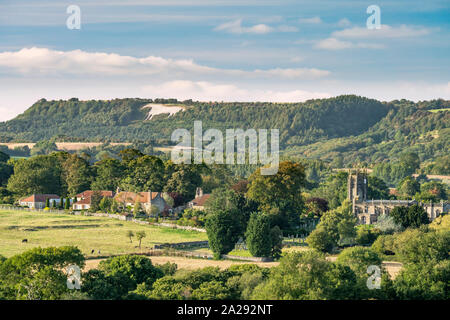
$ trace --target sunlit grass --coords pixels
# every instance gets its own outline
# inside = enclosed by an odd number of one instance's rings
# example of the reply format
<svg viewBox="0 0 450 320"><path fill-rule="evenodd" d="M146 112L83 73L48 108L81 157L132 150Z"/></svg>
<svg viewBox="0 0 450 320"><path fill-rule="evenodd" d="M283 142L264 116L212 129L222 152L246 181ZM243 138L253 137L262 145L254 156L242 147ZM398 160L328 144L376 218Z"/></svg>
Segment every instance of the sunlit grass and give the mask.
<svg viewBox="0 0 450 320"><path fill-rule="evenodd" d="M142 241L142 251L153 248L154 244L207 240L206 233L146 225L141 225L128 221L121 221L115 219L39 212L7 211L2 210L0 214L0 255L9 257L35 247L63 246L68 245L77 246L85 255L91 255L91 251L95 249L95 256L100 249L101 255L132 253L139 252L138 242L134 237L132 244L126 235L126 231L145 231L147 236ZM22 239L28 239L28 243L22 243Z"/></svg>

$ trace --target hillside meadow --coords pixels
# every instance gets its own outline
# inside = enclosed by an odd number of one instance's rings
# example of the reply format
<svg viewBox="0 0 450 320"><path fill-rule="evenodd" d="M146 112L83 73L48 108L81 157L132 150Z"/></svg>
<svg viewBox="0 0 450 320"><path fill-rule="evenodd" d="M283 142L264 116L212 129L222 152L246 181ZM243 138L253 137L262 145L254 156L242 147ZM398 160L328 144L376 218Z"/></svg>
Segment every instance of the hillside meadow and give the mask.
<svg viewBox="0 0 450 320"><path fill-rule="evenodd" d="M132 222L99 217L77 216L53 213L13 211L0 210L0 255L7 257L20 253L35 247L62 246L72 245L78 247L88 258L91 254L91 250L95 250L95 255L99 255L98 250L103 255L134 253L151 249L156 244L207 240L206 233L137 224ZM142 241L141 249L139 249L136 237L134 237L132 244L126 234L129 229L135 234L139 231L145 231L146 236ZM22 239L27 239L29 243L22 243Z"/></svg>

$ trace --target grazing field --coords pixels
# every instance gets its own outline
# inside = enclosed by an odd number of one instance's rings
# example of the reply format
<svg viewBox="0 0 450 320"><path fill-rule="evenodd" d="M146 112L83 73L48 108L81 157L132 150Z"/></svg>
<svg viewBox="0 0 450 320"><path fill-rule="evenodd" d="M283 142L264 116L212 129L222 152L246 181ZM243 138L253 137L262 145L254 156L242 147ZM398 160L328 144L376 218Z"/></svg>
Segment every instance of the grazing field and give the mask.
<svg viewBox="0 0 450 320"><path fill-rule="evenodd" d="M16 211L10 211L0 210L0 255L7 257L14 255L38 246L42 247L72 245L78 247L87 257L91 256L91 251L95 250L93 256L98 256L98 250L103 255L135 253L153 248L153 244L207 240L206 233L161 227L136 224L132 222L100 217L77 216L53 213ZM135 232L146 231L146 236L142 241L142 248L139 250L137 238L132 238L133 242L125 235L128 230ZM22 239L28 239L27 243L22 243Z"/></svg>

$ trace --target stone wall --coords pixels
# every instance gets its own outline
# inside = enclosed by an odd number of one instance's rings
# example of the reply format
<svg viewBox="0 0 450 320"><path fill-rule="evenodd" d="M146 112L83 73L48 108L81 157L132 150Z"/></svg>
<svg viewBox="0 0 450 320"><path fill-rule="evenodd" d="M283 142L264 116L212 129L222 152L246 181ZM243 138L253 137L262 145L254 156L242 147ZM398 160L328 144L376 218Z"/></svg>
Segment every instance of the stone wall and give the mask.
<svg viewBox="0 0 450 320"><path fill-rule="evenodd" d="M208 247L208 241L206 240L204 241L194 241L190 242L174 243L166 243L158 245L154 245L154 249L158 249L171 248L177 249L189 247Z"/></svg>

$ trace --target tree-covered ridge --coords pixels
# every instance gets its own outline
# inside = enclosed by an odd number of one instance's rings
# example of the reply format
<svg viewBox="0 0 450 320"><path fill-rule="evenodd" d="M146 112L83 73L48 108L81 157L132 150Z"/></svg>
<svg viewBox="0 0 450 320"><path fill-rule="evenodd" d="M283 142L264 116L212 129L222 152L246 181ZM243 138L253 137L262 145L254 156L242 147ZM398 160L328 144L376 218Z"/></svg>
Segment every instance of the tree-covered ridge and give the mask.
<svg viewBox="0 0 450 320"><path fill-rule="evenodd" d="M416 103L406 100L384 102L352 95L346 95L327 99L317 99L299 103L235 102L194 102L190 100L180 102L175 99L125 99L80 101L75 98L65 101L48 101L41 99L25 112L14 119L0 124L0 142L17 141L35 142L44 140L65 141L134 142L154 146L171 144L170 137L174 129L183 128L192 130L194 121L202 121L204 131L211 127L224 131L229 128L280 129L280 147L286 157L297 156L336 162L336 168L364 162L370 165L385 161L394 161L406 152L413 152L419 155L422 162L448 156L450 129L450 101L444 100L425 101ZM183 105L184 110L173 115L163 114L153 116L151 120L145 120L149 110L142 107L150 103Z"/></svg>
<svg viewBox="0 0 450 320"><path fill-rule="evenodd" d="M354 96L341 96L336 98L312 100L302 103L230 103L216 102L212 103L184 101L182 104L186 106L186 110L170 117L161 114L148 121L144 121L147 110L141 108L151 102L163 103L178 103L173 100L118 99L109 101L80 101L74 98L67 101L52 101L40 100L25 112L14 119L0 125L0 140L16 140L37 141L63 135L74 138L83 138L90 141L99 140L128 141L154 139L169 140L171 132L177 128L191 128L195 119L203 122L204 129L211 128L225 129L230 128L280 129L281 145L301 145L314 142L321 138L333 138L360 134L373 125L388 113L390 107L375 100Z"/></svg>
<svg viewBox="0 0 450 320"><path fill-rule="evenodd" d="M439 157L447 156L450 149L450 114L449 110L450 101L437 100L415 103L410 101L402 100L388 103L389 111L386 116L362 134L355 136L340 137L328 140L324 139L309 145L295 146L287 150L286 155L301 155L305 157L332 161L338 158L341 165L349 165L364 162L371 164L386 161L397 161L404 152L413 152L418 154L422 161L435 159ZM430 110L440 110L439 112L430 112Z"/></svg>

